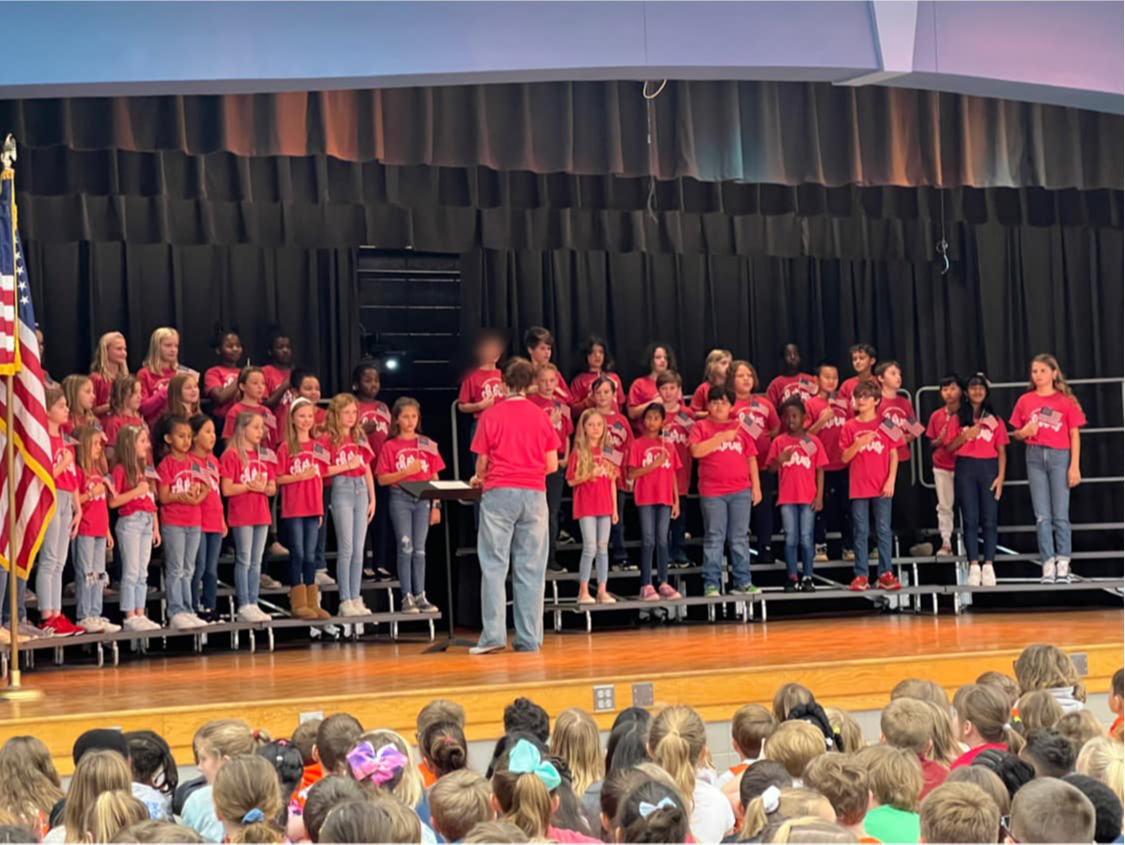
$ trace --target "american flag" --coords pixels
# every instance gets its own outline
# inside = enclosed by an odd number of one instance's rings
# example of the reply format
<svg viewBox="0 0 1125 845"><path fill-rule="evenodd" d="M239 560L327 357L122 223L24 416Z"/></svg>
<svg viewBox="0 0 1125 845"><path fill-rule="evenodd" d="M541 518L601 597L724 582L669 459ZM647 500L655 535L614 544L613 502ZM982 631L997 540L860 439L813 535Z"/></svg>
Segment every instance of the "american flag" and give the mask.
<svg viewBox="0 0 1125 845"><path fill-rule="evenodd" d="M991 430L995 430L999 424L995 416L991 414L985 414L980 418L978 422Z"/></svg>
<svg viewBox="0 0 1125 845"><path fill-rule="evenodd" d="M14 556L18 575L26 580L43 539L47 525L54 514L56 498L46 414L44 380L35 331L35 319L27 273L15 219L14 172L7 168L0 179L0 375L14 375L13 431L8 433L6 425L9 398L6 379L0 381L0 446L7 446L6 437L12 435L14 448L14 479L7 478L7 460L0 460L0 565L9 570L10 556ZM15 538L9 536L8 483L14 483L17 508Z"/></svg>
<svg viewBox="0 0 1125 845"><path fill-rule="evenodd" d="M330 462L330 452L318 441L314 443L312 453L314 459L326 464Z"/></svg>
<svg viewBox="0 0 1125 845"><path fill-rule="evenodd" d="M801 438L800 443L801 448L807 455L812 456L816 454L818 450L816 441L807 435L806 435Z"/></svg>
<svg viewBox="0 0 1125 845"><path fill-rule="evenodd" d="M764 429L749 413L741 419L741 428L752 438L756 440L763 435Z"/></svg>
<svg viewBox="0 0 1125 845"><path fill-rule="evenodd" d="M417 442L417 446L419 450L425 453L436 456L438 453L438 446L434 441L427 437L423 436L419 436Z"/></svg>
<svg viewBox="0 0 1125 845"><path fill-rule="evenodd" d="M918 437L925 433L925 428L914 416L907 416L905 423L905 428L906 432L916 437Z"/></svg>
<svg viewBox="0 0 1125 845"><path fill-rule="evenodd" d="M902 442L904 438L903 432L891 417L887 416L881 420L880 427L884 434L892 440L896 444Z"/></svg>

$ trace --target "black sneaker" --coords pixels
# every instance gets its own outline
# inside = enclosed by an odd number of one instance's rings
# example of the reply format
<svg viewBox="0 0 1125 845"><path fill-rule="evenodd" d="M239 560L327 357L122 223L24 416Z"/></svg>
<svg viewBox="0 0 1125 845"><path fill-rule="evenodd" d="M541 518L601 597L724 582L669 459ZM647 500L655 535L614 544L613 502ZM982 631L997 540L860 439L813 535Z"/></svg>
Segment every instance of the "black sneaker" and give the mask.
<svg viewBox="0 0 1125 845"><path fill-rule="evenodd" d="M816 590L814 583L811 577L807 576L801 579L800 588L800 592L815 592Z"/></svg>
<svg viewBox="0 0 1125 845"><path fill-rule="evenodd" d="M549 561L547 565L547 571L557 573L565 572L566 568L556 561Z"/></svg>
<svg viewBox="0 0 1125 845"><path fill-rule="evenodd" d="M610 570L614 572L620 572L626 570L625 562L621 561L612 561L610 565Z"/></svg>
<svg viewBox="0 0 1125 845"><path fill-rule="evenodd" d="M798 582L795 577L790 577L786 579L784 586L784 592L789 593L797 592L799 588Z"/></svg>

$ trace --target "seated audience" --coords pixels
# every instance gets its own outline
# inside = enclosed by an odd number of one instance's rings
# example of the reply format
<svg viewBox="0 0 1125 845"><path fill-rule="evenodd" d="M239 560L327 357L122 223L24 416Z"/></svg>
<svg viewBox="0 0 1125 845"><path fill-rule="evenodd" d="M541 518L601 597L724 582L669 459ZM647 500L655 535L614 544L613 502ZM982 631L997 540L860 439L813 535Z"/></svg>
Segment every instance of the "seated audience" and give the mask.
<svg viewBox="0 0 1125 845"><path fill-rule="evenodd" d="M1012 802L1010 826L1010 841L1021 843L1093 843L1096 827L1096 816L1093 804L1077 787L1056 778L1037 778L1019 789Z"/></svg>
<svg viewBox="0 0 1125 845"><path fill-rule="evenodd" d="M934 843L986 843L996 841L1000 825L1000 811L995 803L984 790L974 784L953 782L938 786L922 801L919 810L920 841Z"/></svg>

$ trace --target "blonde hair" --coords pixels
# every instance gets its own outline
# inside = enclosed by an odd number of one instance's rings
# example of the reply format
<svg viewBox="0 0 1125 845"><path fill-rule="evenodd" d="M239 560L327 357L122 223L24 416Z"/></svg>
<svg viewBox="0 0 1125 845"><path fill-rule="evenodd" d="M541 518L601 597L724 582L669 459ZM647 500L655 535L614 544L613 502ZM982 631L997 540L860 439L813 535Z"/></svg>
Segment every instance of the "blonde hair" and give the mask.
<svg viewBox="0 0 1125 845"><path fill-rule="evenodd" d="M39 812L47 815L64 794L61 788L61 781L53 763L47 746L35 736L14 736L5 741L0 748L0 810L5 810L29 822L33 821Z"/></svg>
<svg viewBox="0 0 1125 845"><path fill-rule="evenodd" d="M996 772L984 765L966 765L952 769L946 779L944 783L971 783L981 788L996 804L1002 817L1010 814L1011 796L1006 785Z"/></svg>
<svg viewBox="0 0 1125 845"><path fill-rule="evenodd" d="M1075 765L1076 772L1093 778L1105 784L1114 791L1120 801L1125 802L1125 745L1120 741L1104 736L1100 736L1086 742L1079 751Z"/></svg>
<svg viewBox="0 0 1125 845"><path fill-rule="evenodd" d="M1006 743L1008 751L1018 755L1024 744L1022 737L1009 724L1010 712L1006 700L996 687L984 685L969 685L959 689L954 698L954 704L959 721L971 723L976 731L986 743Z"/></svg>
<svg viewBox="0 0 1125 845"><path fill-rule="evenodd" d="M231 837L231 842L282 842L282 832L278 824L283 805L277 772L265 758L250 753L235 757L224 764L216 774L212 794L216 816L229 824L241 826ZM261 821L243 822L244 816L257 809L264 817Z"/></svg>
<svg viewBox="0 0 1125 845"><path fill-rule="evenodd" d="M593 452L595 446L604 452L609 443L608 430L608 421L601 412L594 408L588 408L582 413L575 431L573 442L573 454L575 454L575 464L574 479L576 483L583 483L592 479L595 467ZM599 443L591 443L586 433L585 426L587 420L596 415L603 418L603 434ZM610 464L607 469L616 472L616 468Z"/></svg>
<svg viewBox="0 0 1125 845"><path fill-rule="evenodd" d="M497 820L480 822L474 826L464 838L460 841L466 845L476 845L476 843L526 843L530 841L525 831L509 821Z"/></svg>
<svg viewBox="0 0 1125 845"><path fill-rule="evenodd" d="M1020 691L1019 686L1013 678L1003 673L996 671L986 671L977 678L975 683L979 685L988 685L997 687L1008 697L1010 706L1014 707L1020 695Z"/></svg>
<svg viewBox="0 0 1125 845"><path fill-rule="evenodd" d="M749 704L742 707L734 714L731 724L732 738L740 750L744 757L759 757L764 743L777 728L778 722L770 710L761 704Z"/></svg>
<svg viewBox="0 0 1125 845"><path fill-rule="evenodd" d="M333 447L338 447L346 440L351 440L357 443L361 441L363 433L358 421L358 401L352 393L339 393L330 400L326 413L325 430L329 436L329 440ZM341 413L348 405L355 405L357 409L357 421L349 433L342 430Z"/></svg>
<svg viewBox="0 0 1125 845"><path fill-rule="evenodd" d="M869 789L879 804L910 812L917 812L918 798L924 785L921 765L916 755L909 751L884 745L866 747L856 755L858 762L867 770Z"/></svg>
<svg viewBox="0 0 1125 845"><path fill-rule="evenodd" d="M179 334L176 329L168 327L160 327L153 330L151 334L148 349L142 366L155 374L161 374L160 346L165 339L172 337L179 339Z"/></svg>
<svg viewBox="0 0 1125 845"><path fill-rule="evenodd" d="M109 414L124 416L130 413L127 406L139 383L137 377L126 374L113 380L110 391L109 408Z"/></svg>
<svg viewBox="0 0 1125 845"><path fill-rule="evenodd" d="M289 407L289 411L286 416L285 431L285 439L291 457L300 454L301 447L294 419L294 412L305 406L313 408L314 429L315 427L315 405L305 397L297 397ZM312 429L308 435L312 438Z"/></svg>
<svg viewBox="0 0 1125 845"><path fill-rule="evenodd" d="M970 783L949 783L938 786L922 801L919 809L921 836L928 842L979 842L984 843L996 841L1000 828L1000 810L992 798L980 786Z"/></svg>
<svg viewBox="0 0 1125 845"><path fill-rule="evenodd" d="M599 730L592 717L580 708L570 708L563 711L557 716L551 738L550 751L552 755L560 757L566 762L571 772L573 789L580 798L592 784L604 778L605 772L604 759L601 751Z"/></svg>
<svg viewBox="0 0 1125 845"><path fill-rule="evenodd" d="M933 743L932 754L932 759L948 768L960 755L961 750L954 733L951 718L951 708L947 705L939 705L931 701L926 701L922 703L930 710L932 733L931 738Z"/></svg>
<svg viewBox="0 0 1125 845"><path fill-rule="evenodd" d="M246 431L255 419L264 419L255 411L241 411L236 418L231 437L227 444L227 449L233 448L239 456L241 464L245 466L248 462L247 451Z"/></svg>
<svg viewBox="0 0 1125 845"><path fill-rule="evenodd" d="M460 841L477 823L491 820L493 814L490 799L492 791L487 780L478 773L466 769L462 769L443 776L430 788L429 797L432 826L447 842Z"/></svg>
<svg viewBox="0 0 1125 845"><path fill-rule="evenodd" d="M1090 711L1084 709L1064 715L1053 725L1054 729L1068 739L1074 746L1076 753L1082 749L1087 742L1096 737L1102 737L1104 729L1100 722Z"/></svg>
<svg viewBox="0 0 1125 845"><path fill-rule="evenodd" d="M84 410L79 407L78 395L84 386L93 382L87 375L72 374L66 376L62 382L62 389L67 401L71 421L75 426L97 422L92 409Z"/></svg>
<svg viewBox="0 0 1125 845"><path fill-rule="evenodd" d="M544 840L550 821L552 803L551 794L542 780L532 772L515 773L509 770L510 752L505 752L497 762L492 779L492 791L500 810L502 820L510 822L519 828L532 839Z"/></svg>
<svg viewBox="0 0 1125 845"><path fill-rule="evenodd" d="M1056 646L1040 643L1031 645L1024 649L1015 662L1014 667L1017 682L1023 694L1033 690L1072 687L1074 697L1081 702L1086 702L1086 691L1072 660L1068 655Z"/></svg>
<svg viewBox="0 0 1125 845"><path fill-rule="evenodd" d="M830 800L824 795L814 789L802 787L791 787L780 790L778 812L786 818L803 817L821 817L821 812L827 810L826 814L832 817L825 821L836 821L836 813Z"/></svg>
<svg viewBox="0 0 1125 845"><path fill-rule="evenodd" d="M1052 383L1055 390L1070 400L1081 411L1081 406L1071 387L1067 382L1056 358L1048 353L1042 353L1034 356L1031 362L1044 364L1054 372ZM1031 390L1035 390L1035 383L1029 380L1029 386Z"/></svg>
<svg viewBox="0 0 1125 845"><path fill-rule="evenodd" d="M196 732L193 738L193 746L198 757L231 758L242 755L252 754L256 746L255 734L243 720L224 719L210 721L201 726Z"/></svg>
<svg viewBox="0 0 1125 845"><path fill-rule="evenodd" d="M696 780L696 772L707 751L705 724L696 711L688 706L678 705L663 709L651 723L648 742L650 755L653 761L669 774L676 787L685 800L685 806L691 811Z"/></svg>
<svg viewBox="0 0 1125 845"><path fill-rule="evenodd" d="M833 729L839 736L844 753L854 753L866 745L861 728L857 720L847 711L837 707L826 707L825 712Z"/></svg>
<svg viewBox="0 0 1125 845"><path fill-rule="evenodd" d="M147 459L138 453L137 442L139 436L146 431L142 426L137 425L123 426L118 433L114 446L113 465L123 467L127 485L130 489L136 486L143 477L147 466Z"/></svg>
<svg viewBox="0 0 1125 845"><path fill-rule="evenodd" d="M184 385L192 379L198 384L198 378L194 373L186 372L180 372L170 379L167 392L168 413L175 416L182 416L187 419L200 413L201 400L198 399L189 407L183 398Z"/></svg>
<svg viewBox="0 0 1125 845"><path fill-rule="evenodd" d="M83 755L77 765L68 790L64 813L64 824L66 831L66 843L79 843L84 841L86 832L85 825L88 813L93 809L99 795L108 791L120 790L129 793L131 789L132 773L124 758L117 751L105 750L92 750Z"/></svg>
<svg viewBox="0 0 1125 845"><path fill-rule="evenodd" d="M773 760L783 765L793 778L800 778L808 765L812 760L826 752L825 738L821 730L810 723L802 720L791 720L783 723L774 731L766 745L764 759Z"/></svg>
<svg viewBox="0 0 1125 845"><path fill-rule="evenodd" d="M910 698L925 701L929 701L949 707L950 703L948 696L943 688L932 680L909 678L898 682L892 690L890 698L894 700L901 698Z"/></svg>
<svg viewBox="0 0 1125 845"><path fill-rule="evenodd" d="M868 788L866 771L853 754L831 752L819 756L809 763L801 780L810 788L826 797L832 806L839 822L846 825L858 824L863 820L868 808Z"/></svg>
<svg viewBox="0 0 1125 845"><path fill-rule="evenodd" d="M730 350L717 348L711 350L706 357L703 375L703 381L711 384L715 384L712 378L715 370L724 359L733 362L733 354ZM728 366L728 382L729 380L730 369Z"/></svg>
<svg viewBox="0 0 1125 845"><path fill-rule="evenodd" d="M129 374L127 362L119 364L116 372L111 372L109 368L108 349L110 343L115 339L125 340L123 333L115 330L102 334L98 341L90 367L90 372L98 374L107 382L111 382L120 377Z"/></svg>
<svg viewBox="0 0 1125 845"><path fill-rule="evenodd" d="M1015 710L1018 715L1021 729L1025 736L1028 731L1038 728L1052 728L1063 716L1063 710L1053 695L1048 690L1033 690L1020 697L1015 706Z"/></svg>
<svg viewBox="0 0 1125 845"><path fill-rule="evenodd" d="M121 830L113 840L118 843L162 843L166 845L170 843L203 843L202 839L197 832L182 825L166 821L152 820L150 819L135 823Z"/></svg>
<svg viewBox="0 0 1125 845"><path fill-rule="evenodd" d="M771 843L854 843L859 841L854 833L839 825L816 817L787 818L776 827L763 841Z"/></svg>
<svg viewBox="0 0 1125 845"><path fill-rule="evenodd" d="M925 702L908 698L893 699L883 710L880 719L880 729L887 744L893 747L907 749L918 755L926 753L932 741L933 729L933 721L932 712Z"/></svg>
<svg viewBox="0 0 1125 845"><path fill-rule="evenodd" d="M108 843L114 841L118 833L133 824L150 819L147 807L128 790L111 790L98 795L94 803L85 816L82 833L93 843ZM67 828L68 838L71 833Z"/></svg>
<svg viewBox="0 0 1125 845"><path fill-rule="evenodd" d="M790 710L799 705L811 703L814 699L812 692L802 685L795 683L787 683L778 689L774 696L772 706L773 713L778 722L784 722Z"/></svg>
<svg viewBox="0 0 1125 845"><path fill-rule="evenodd" d="M424 786L420 772L414 764L408 743L401 735L391 729L380 729L364 733L357 742L368 742L376 750L388 744L392 744L403 755L407 758L407 763L402 770L401 775L390 789L380 788L380 792L388 792L408 807L414 808L420 801L424 792ZM362 782L361 786L367 787L369 782Z"/></svg>
<svg viewBox="0 0 1125 845"><path fill-rule="evenodd" d="M76 463L86 475L104 475L107 471L105 451L104 447L96 464L92 457L92 445L95 440L104 441L104 435L101 429L91 425L82 425L72 433L77 441L76 454Z"/></svg>

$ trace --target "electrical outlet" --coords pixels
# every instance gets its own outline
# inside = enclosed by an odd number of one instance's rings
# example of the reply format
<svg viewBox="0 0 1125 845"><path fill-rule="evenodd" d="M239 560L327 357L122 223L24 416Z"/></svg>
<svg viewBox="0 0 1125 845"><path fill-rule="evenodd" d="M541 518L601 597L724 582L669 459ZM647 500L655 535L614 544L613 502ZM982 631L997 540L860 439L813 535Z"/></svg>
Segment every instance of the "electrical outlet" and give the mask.
<svg viewBox="0 0 1125 845"><path fill-rule="evenodd" d="M634 683L632 686L632 705L638 707L650 707L654 706L654 691L652 682L644 682L642 683Z"/></svg>
<svg viewBox="0 0 1125 845"><path fill-rule="evenodd" d="M317 720L323 720L324 716L322 711L310 711L299 713L299 724L303 724L306 722Z"/></svg>
<svg viewBox="0 0 1125 845"><path fill-rule="evenodd" d="M1077 671L1080 676L1088 676L1088 657L1087 653L1075 653L1071 655L1071 659Z"/></svg>
<svg viewBox="0 0 1125 845"><path fill-rule="evenodd" d="M615 699L615 687L612 685L601 685L593 687L594 699L594 703L593 708L595 713L602 712L612 712L616 710Z"/></svg>

